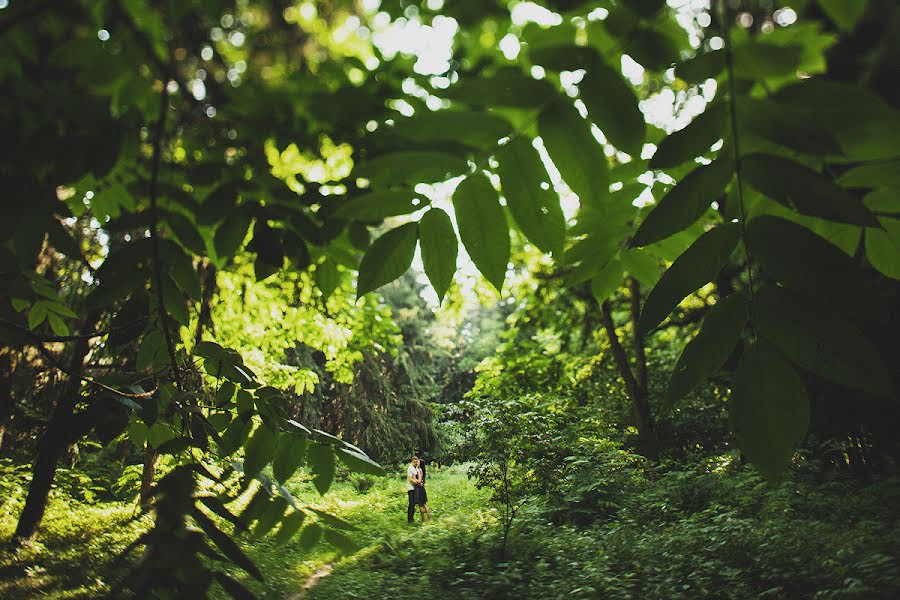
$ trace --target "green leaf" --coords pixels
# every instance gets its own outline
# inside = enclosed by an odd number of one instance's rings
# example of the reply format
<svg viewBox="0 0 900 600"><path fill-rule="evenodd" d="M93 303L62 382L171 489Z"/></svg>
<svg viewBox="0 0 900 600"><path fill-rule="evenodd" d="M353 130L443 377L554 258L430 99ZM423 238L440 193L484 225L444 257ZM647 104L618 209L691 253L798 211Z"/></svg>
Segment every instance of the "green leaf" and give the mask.
<svg viewBox="0 0 900 600"><path fill-rule="evenodd" d="M338 448L335 450L336 456L344 462L351 471L378 476L382 476L386 473L381 466L363 453L349 448Z"/></svg>
<svg viewBox="0 0 900 600"><path fill-rule="evenodd" d="M287 508L286 500L281 495L273 498L266 507L265 511L261 514L253 530L254 537L260 538L264 536L277 525Z"/></svg>
<svg viewBox="0 0 900 600"><path fill-rule="evenodd" d="M838 181L842 186L853 188L900 187L900 159L868 163L854 167L841 174Z"/></svg>
<svg viewBox="0 0 900 600"><path fill-rule="evenodd" d="M284 265L284 251L282 246L280 233L268 225L265 219L258 219L254 227L253 238L248 246L248 250L255 252L257 256L254 266L257 281L262 281L281 270Z"/></svg>
<svg viewBox="0 0 900 600"><path fill-rule="evenodd" d="M789 288L798 291L809 299L826 303L843 314L852 315L886 315L886 310L881 304L881 296L874 284L858 267L854 259L832 244L801 225L772 216L765 215L751 219L747 226L746 239L751 255L772 278Z"/></svg>
<svg viewBox="0 0 900 600"><path fill-rule="evenodd" d="M443 95L452 100L476 106L494 107L501 106L519 108L531 108L539 106L551 99L555 92L554 88L547 81L534 79L525 75L515 68L499 70L495 75L464 78L461 82L445 91Z"/></svg>
<svg viewBox="0 0 900 600"><path fill-rule="evenodd" d="M215 232L214 239L214 245L217 256L221 259L226 259L231 257L236 253L243 243L246 237L251 221L251 217L249 213L242 209L235 209L229 211L227 216L223 222L219 225Z"/></svg>
<svg viewBox="0 0 900 600"><path fill-rule="evenodd" d="M232 538L217 528L214 522L195 506L191 513L194 520L225 556L238 566L258 580L262 581L263 577L260 571L249 557L243 552Z"/></svg>
<svg viewBox="0 0 900 600"><path fill-rule="evenodd" d="M282 545L290 541L293 537L300 529L305 519L305 513L298 511L293 511L282 520L280 528L274 538L274 543Z"/></svg>
<svg viewBox="0 0 900 600"><path fill-rule="evenodd" d="M802 367L824 378L883 397L890 397L893 392L890 378L878 351L853 324L822 308L816 303L793 295L781 288L768 287L758 291L754 305L754 320L760 333L780 349L783 354Z"/></svg>
<svg viewBox="0 0 900 600"><path fill-rule="evenodd" d="M301 436L289 434L284 434L279 437L278 444L273 463L273 473L275 477L279 482L284 483L294 474L304 460L307 446L307 439Z"/></svg>
<svg viewBox="0 0 900 600"><path fill-rule="evenodd" d="M469 168L466 160L455 155L443 152L429 151L400 151L371 158L358 165L354 170L353 176L368 179L375 185L388 185L430 183L444 181L458 175L464 174Z"/></svg>
<svg viewBox="0 0 900 600"><path fill-rule="evenodd" d="M79 244L72 236L69 230L65 227L55 218L50 218L47 224L48 241L56 250L74 260L83 260L83 256Z"/></svg>
<svg viewBox="0 0 900 600"><path fill-rule="evenodd" d="M198 275L194 267L193 260L176 244L169 240L161 240L159 249L163 272L167 272L179 287L183 291L191 298L197 300L201 299L201 288Z"/></svg>
<svg viewBox="0 0 900 600"><path fill-rule="evenodd" d="M644 249L631 249L620 254L620 261L625 272L635 278L643 285L650 287L654 287L661 277L659 260L652 254Z"/></svg>
<svg viewBox="0 0 900 600"><path fill-rule="evenodd" d="M236 388L234 384L228 381L223 381L217 391L215 397L215 405L219 407L223 406L229 403L234 396Z"/></svg>
<svg viewBox="0 0 900 600"><path fill-rule="evenodd" d="M70 333L66 323L56 314L51 312L47 314L47 320L53 333L58 336L68 336Z"/></svg>
<svg viewBox="0 0 900 600"><path fill-rule="evenodd" d="M885 275L894 279L900 280L900 220L889 218L878 218L882 228L865 228L865 246L866 256L872 266Z"/></svg>
<svg viewBox="0 0 900 600"><path fill-rule="evenodd" d="M815 156L832 155L839 155L842 151L839 141L831 128L822 127L822 118L816 113L810 112L807 107L776 103L768 99L752 98L739 98L737 106L738 127L742 130L750 132L768 141L799 152Z"/></svg>
<svg viewBox="0 0 900 600"><path fill-rule="evenodd" d="M543 189L542 184L549 186L548 177L538 153L529 140L521 136L507 143L497 154L498 166L497 171L508 207L514 219L527 238L543 251L551 253L558 259L562 258L565 236L565 221L557 195L551 188Z"/></svg>
<svg viewBox="0 0 900 600"><path fill-rule="evenodd" d="M216 515L228 521L233 524L236 530L241 530L246 531L247 527L237 516L230 512L220 498L216 496L202 496L198 498L199 502Z"/></svg>
<svg viewBox="0 0 900 600"><path fill-rule="evenodd" d="M180 213L169 211L160 211L161 216L168 224L180 242L187 248L198 256L205 256L207 252L205 241L195 225L185 216Z"/></svg>
<svg viewBox="0 0 900 600"><path fill-rule="evenodd" d="M608 200L610 185L607 160L602 147L592 134L589 122L582 118L578 111L568 98L559 98L543 110L538 119L538 132L542 139L545 147L563 179L578 196L582 204L601 206Z"/></svg>
<svg viewBox="0 0 900 600"><path fill-rule="evenodd" d="M340 274L335 263L331 260L327 258L323 261L315 266L314 276L317 286L322 293L325 299L330 297L340 284Z"/></svg>
<svg viewBox="0 0 900 600"><path fill-rule="evenodd" d="M441 303L452 282L455 271L458 251L458 242L450 219L446 212L437 208L432 208L422 218L419 223L419 232L422 260L425 272L434 288Z"/></svg>
<svg viewBox="0 0 900 600"><path fill-rule="evenodd" d="M507 120L491 113L461 110L441 110L432 112L428 111L418 111L413 117L399 121L393 128L397 135L406 139L417 142L442 142L461 143L478 149L492 149L500 139L512 134L512 126Z"/></svg>
<svg viewBox="0 0 900 600"><path fill-rule="evenodd" d="M675 69L676 76L689 83L696 84L702 83L708 79L717 77L720 72L725 68L725 51L722 49L699 54L678 64Z"/></svg>
<svg viewBox="0 0 900 600"><path fill-rule="evenodd" d="M713 306L705 316L700 331L684 348L670 377L664 402L670 406L682 398L715 373L725 362L737 344L749 316L747 299L742 293L733 293Z"/></svg>
<svg viewBox="0 0 900 600"><path fill-rule="evenodd" d="M594 276L591 282L591 289L596 301L600 304L613 295L622 284L624 272L621 262L617 259L612 259Z"/></svg>
<svg viewBox="0 0 900 600"><path fill-rule="evenodd" d="M629 32L623 41L624 45L623 51L644 67L652 71L663 71L679 58L679 50L674 38L656 29L648 27L639 27Z"/></svg>
<svg viewBox="0 0 900 600"><path fill-rule="evenodd" d="M666 238L687 228L709 210L712 202L719 201L726 187L733 177L733 162L723 156L708 165L698 167L689 173L664 196L645 218L632 239L632 245L640 247L649 245Z"/></svg>
<svg viewBox="0 0 900 600"><path fill-rule="evenodd" d="M643 116L638 106L638 99L629 84L625 82L620 73L606 65L597 65L585 75L579 86L580 96L586 107L590 118L602 131L611 144L632 156L639 157L645 138L645 124Z"/></svg>
<svg viewBox="0 0 900 600"><path fill-rule="evenodd" d="M453 202L460 238L467 252L478 269L499 293L502 289L510 256L510 243L508 227L497 193L486 176L477 172L460 182L453 195Z"/></svg>
<svg viewBox="0 0 900 600"><path fill-rule="evenodd" d="M776 78L794 75L801 63L803 56L803 47L798 45L780 45L752 40L739 45L734 48L734 66L735 74L739 77L750 79L759 79Z"/></svg>
<svg viewBox="0 0 900 600"><path fill-rule="evenodd" d="M391 216L408 214L420 209L428 204L428 200L412 191L373 191L353 198L340 206L335 212L335 216L362 221L378 221Z"/></svg>
<svg viewBox="0 0 900 600"><path fill-rule="evenodd" d="M245 452L244 471L247 476L253 476L260 472L266 465L270 463L274 455L277 444L277 435L263 423L252 434L245 447Z"/></svg>
<svg viewBox="0 0 900 600"><path fill-rule="evenodd" d="M313 483L320 494L324 495L329 489L334 477L335 457L332 448L328 445L312 442L308 448L308 463L313 475Z"/></svg>
<svg viewBox="0 0 900 600"><path fill-rule="evenodd" d="M828 16L842 31L849 32L853 30L866 11L867 0L818 0L819 5Z"/></svg>
<svg viewBox="0 0 900 600"><path fill-rule="evenodd" d="M190 314L188 310L186 299L177 285L170 276L164 275L162 278L162 285L163 305L167 314L177 321L181 326L188 327L190 324Z"/></svg>
<svg viewBox="0 0 900 600"><path fill-rule="evenodd" d="M790 465L795 446L804 438L808 426L810 410L808 397L802 382L790 364L778 351L767 342L761 340L747 346L742 355L730 401L730 422L736 434L739 448L756 468L769 480L773 480Z"/></svg>
<svg viewBox="0 0 900 600"><path fill-rule="evenodd" d="M697 116L686 126L663 139L650 161L649 165L651 169L665 169L677 166L682 163L709 152L711 146L721 139L726 137L728 108L724 102L720 102L706 108L704 112Z"/></svg>
<svg viewBox="0 0 900 600"><path fill-rule="evenodd" d="M644 335L661 323L678 305L685 297L713 279L727 262L740 239L740 230L737 224L730 223L718 226L708 231L698 238L683 254L676 259L647 297L640 319L638 328Z"/></svg>
<svg viewBox="0 0 900 600"><path fill-rule="evenodd" d="M415 253L418 231L416 223L408 223L389 231L373 242L361 261L357 283L357 298L386 284L400 277L409 269Z"/></svg>
<svg viewBox="0 0 900 600"><path fill-rule="evenodd" d="M138 349L136 360L136 367L139 372L149 368L155 372L161 366L165 365L168 361L166 343L163 333L158 329L154 329L145 335Z"/></svg>
<svg viewBox="0 0 900 600"><path fill-rule="evenodd" d="M847 191L838 186L829 178L789 159L763 154L752 154L741 159L742 174L749 185L773 200L801 214L818 217L833 221L858 225L875 226L877 222L871 212Z"/></svg>
<svg viewBox="0 0 900 600"><path fill-rule="evenodd" d="M29 329L33 330L39 326L47 318L48 310L48 303L44 301L38 301L30 309L27 316L27 323Z"/></svg>
<svg viewBox="0 0 900 600"><path fill-rule="evenodd" d="M300 536L300 543L301 547L307 550L311 549L321 540L323 532L322 526L317 523L309 523L303 530Z"/></svg>

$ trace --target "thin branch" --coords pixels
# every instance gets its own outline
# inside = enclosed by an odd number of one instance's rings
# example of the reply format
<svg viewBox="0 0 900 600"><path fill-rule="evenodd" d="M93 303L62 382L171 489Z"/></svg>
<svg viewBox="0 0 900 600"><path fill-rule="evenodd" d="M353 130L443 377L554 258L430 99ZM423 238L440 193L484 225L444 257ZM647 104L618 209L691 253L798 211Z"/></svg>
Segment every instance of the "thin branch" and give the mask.
<svg viewBox="0 0 900 600"><path fill-rule="evenodd" d="M635 368L635 376L638 386L641 391L646 391L648 386L648 379L646 358L644 346L644 339L638 330L638 325L641 312L640 302L641 298L639 282L633 277L629 276L627 280L629 294L631 317L634 340Z"/></svg>
<svg viewBox="0 0 900 600"><path fill-rule="evenodd" d="M167 322L167 315L164 304L163 281L162 267L158 227L159 219L157 197L159 173L161 164L162 147L168 109L168 94L166 85L163 86L160 97L160 108L155 139L153 147L149 196L150 204L150 234L153 258L153 267L157 300L157 309L158 319L164 335L175 381L179 390L183 388L181 381L181 375L174 344Z"/></svg>
<svg viewBox="0 0 900 600"><path fill-rule="evenodd" d="M152 397L156 393L156 389L142 393L134 393L124 392L102 383L90 377L75 373L63 365L53 353L48 350L41 342L35 344L41 354L47 358L55 368L72 378L78 379L106 391L122 397L133 399L140 399Z"/></svg>
<svg viewBox="0 0 900 600"><path fill-rule="evenodd" d="M639 394L639 387L629 364L627 356L615 330L615 326L612 317L611 305L608 299L601 304L601 320L608 337L613 355L618 367L619 372L625 383L627 389L631 398L637 398Z"/></svg>
<svg viewBox="0 0 900 600"><path fill-rule="evenodd" d="M11 327L28 334L31 339L43 342L65 342L83 340L88 340L105 336L114 332L123 330L135 324L112 328L105 330L84 334L61 336L38 334L18 323L0 317L0 324Z"/></svg>

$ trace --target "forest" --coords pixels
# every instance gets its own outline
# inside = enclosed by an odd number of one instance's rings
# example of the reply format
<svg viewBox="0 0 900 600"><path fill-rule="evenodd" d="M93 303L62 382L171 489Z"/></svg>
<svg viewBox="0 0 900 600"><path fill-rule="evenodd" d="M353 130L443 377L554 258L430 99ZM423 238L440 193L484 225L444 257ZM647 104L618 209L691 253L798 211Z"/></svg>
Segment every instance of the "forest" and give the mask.
<svg viewBox="0 0 900 600"><path fill-rule="evenodd" d="M871 599L900 597L900 3L893 0L0 0L0 599L388 598Z"/></svg>

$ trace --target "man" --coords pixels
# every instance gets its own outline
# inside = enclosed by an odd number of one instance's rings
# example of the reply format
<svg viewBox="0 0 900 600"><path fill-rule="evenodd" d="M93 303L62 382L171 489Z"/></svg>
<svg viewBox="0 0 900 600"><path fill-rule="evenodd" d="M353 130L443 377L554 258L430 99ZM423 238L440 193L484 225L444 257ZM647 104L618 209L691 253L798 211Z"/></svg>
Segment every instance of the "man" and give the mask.
<svg viewBox="0 0 900 600"><path fill-rule="evenodd" d="M418 483L418 457L413 456L407 471L408 510L408 524L413 524L415 511L417 503L417 495L416 486Z"/></svg>

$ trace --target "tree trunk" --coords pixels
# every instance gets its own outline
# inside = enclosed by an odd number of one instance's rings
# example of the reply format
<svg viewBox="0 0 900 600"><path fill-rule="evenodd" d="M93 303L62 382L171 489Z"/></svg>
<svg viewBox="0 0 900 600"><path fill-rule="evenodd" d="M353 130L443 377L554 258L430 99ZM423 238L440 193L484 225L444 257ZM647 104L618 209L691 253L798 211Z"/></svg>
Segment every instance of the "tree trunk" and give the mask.
<svg viewBox="0 0 900 600"><path fill-rule="evenodd" d="M24 506L20 515L13 539L22 542L33 541L37 534L45 511L56 470L60 461L70 444L77 440L81 434L81 428L76 426L75 411L80 396L81 384L79 377L83 372L84 362L90 350L89 340L85 338L76 341L68 368L69 373L67 382L39 445L38 453L33 466L33 474ZM85 320L80 330L84 332L93 331L96 327L99 320L99 314L92 311Z"/></svg>
<svg viewBox="0 0 900 600"><path fill-rule="evenodd" d="M0 350L0 449L2 449L6 429L12 417L14 404L12 392L12 384L14 369L13 352L9 348Z"/></svg>
<svg viewBox="0 0 900 600"><path fill-rule="evenodd" d="M610 303L608 299L601 304L601 320L610 342L611 350L619 372L625 384L627 393L631 401L637 429L640 449L641 454L655 461L659 460L658 446L649 408L649 403L646 386L646 361L635 370L645 379L642 387L631 369L627 356L615 330ZM640 357L644 356L642 344L635 343L636 348L641 345Z"/></svg>
<svg viewBox="0 0 900 600"><path fill-rule="evenodd" d="M148 444L145 450L143 467L140 492L140 501L143 506L150 501L150 495L154 481L159 454L155 449Z"/></svg>
<svg viewBox="0 0 900 600"><path fill-rule="evenodd" d="M213 323L211 315L211 302L217 288L216 281L216 276L217 270L215 265L210 262L201 262L198 266L198 270L201 280L203 288L198 321L195 333L195 343L201 343L204 330L213 333Z"/></svg>

